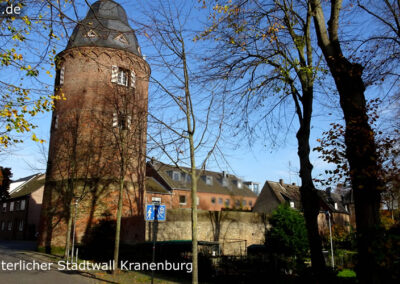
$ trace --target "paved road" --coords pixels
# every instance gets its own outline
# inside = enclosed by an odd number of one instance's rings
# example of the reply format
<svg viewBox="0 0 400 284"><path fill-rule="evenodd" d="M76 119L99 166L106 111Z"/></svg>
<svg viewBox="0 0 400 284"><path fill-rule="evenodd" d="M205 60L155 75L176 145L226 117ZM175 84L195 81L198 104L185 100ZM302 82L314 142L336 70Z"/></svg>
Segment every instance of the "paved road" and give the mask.
<svg viewBox="0 0 400 284"><path fill-rule="evenodd" d="M61 271L57 270L57 265L54 264L50 266L49 264L52 260L45 255L33 251L36 243L23 241L0 241L0 283L15 284L27 284L44 284L48 283L67 284L69 283L76 284L100 283L100 281L92 278L90 274L80 273L73 271ZM28 271L30 263L36 262L36 270ZM25 270L20 268L21 264L25 264ZM49 265L51 269L47 271ZM41 263L40 268L38 263Z"/></svg>

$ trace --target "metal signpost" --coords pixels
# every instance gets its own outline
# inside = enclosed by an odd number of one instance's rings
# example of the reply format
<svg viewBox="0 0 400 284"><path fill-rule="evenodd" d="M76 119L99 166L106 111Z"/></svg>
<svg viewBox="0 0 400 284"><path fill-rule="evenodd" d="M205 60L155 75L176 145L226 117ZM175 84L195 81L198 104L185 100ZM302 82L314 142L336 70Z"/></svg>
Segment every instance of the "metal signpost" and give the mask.
<svg viewBox="0 0 400 284"><path fill-rule="evenodd" d="M156 244L157 230L158 222L161 221L166 221L166 206L154 201L153 204L147 204L146 207L145 220L148 221L153 222L153 236L152 261L154 264L155 260L155 250ZM152 270L152 279L151 283L153 284L154 282L154 270Z"/></svg>

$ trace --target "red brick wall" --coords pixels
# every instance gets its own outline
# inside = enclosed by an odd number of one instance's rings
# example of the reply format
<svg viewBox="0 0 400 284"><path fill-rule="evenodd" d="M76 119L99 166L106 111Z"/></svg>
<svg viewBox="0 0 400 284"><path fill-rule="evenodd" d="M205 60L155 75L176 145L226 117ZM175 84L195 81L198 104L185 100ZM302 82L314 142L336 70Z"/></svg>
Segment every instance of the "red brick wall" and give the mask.
<svg viewBox="0 0 400 284"><path fill-rule="evenodd" d="M51 131L49 154L49 162L47 170L39 242L39 246L64 246L66 235L68 217L75 204L75 198L79 199L76 233L78 243L101 219L110 218L115 220L118 198L118 183L121 157L117 141L120 134L117 127L113 127L113 113L131 113L131 123L125 137L124 159L129 166L126 171L123 209L122 240L129 241L133 239L140 240L144 239L144 226L141 221L143 214L145 168L147 105L149 68L146 62L140 57L124 51L109 48L83 47L69 49L59 54L60 60L58 66L64 66L64 85L58 86L59 74L56 79L56 95L66 99L56 100ZM136 88L121 86L111 82L112 65L129 70L134 70L136 74ZM74 188L74 199L71 195L71 188Z"/></svg>

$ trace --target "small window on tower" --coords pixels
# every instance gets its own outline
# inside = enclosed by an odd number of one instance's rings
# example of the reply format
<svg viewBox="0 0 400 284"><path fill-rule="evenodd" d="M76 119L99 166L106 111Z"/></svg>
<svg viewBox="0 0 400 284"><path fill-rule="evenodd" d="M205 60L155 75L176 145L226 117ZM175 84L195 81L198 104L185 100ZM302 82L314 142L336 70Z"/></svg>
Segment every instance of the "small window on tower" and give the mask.
<svg viewBox="0 0 400 284"><path fill-rule="evenodd" d="M130 86L134 88L135 88L136 79L136 75L134 71L130 71L126 69L118 67L119 66L112 66L112 71L111 82L114 83L125 86Z"/></svg>
<svg viewBox="0 0 400 284"><path fill-rule="evenodd" d="M116 38L115 36L115 40L120 42L124 44L129 44L129 42L126 37L122 34L119 34Z"/></svg>
<svg viewBox="0 0 400 284"><path fill-rule="evenodd" d="M124 130L129 129L130 129L131 126L132 116L123 114L119 114L116 112L113 113L112 127L114 128L118 127Z"/></svg>
<svg viewBox="0 0 400 284"><path fill-rule="evenodd" d="M63 65L60 70L59 84L62 85L64 84L64 80L65 66Z"/></svg>
<svg viewBox="0 0 400 284"><path fill-rule="evenodd" d="M96 31L95 33L92 29L88 31L86 35L88 38L93 38L97 37Z"/></svg>
<svg viewBox="0 0 400 284"><path fill-rule="evenodd" d="M118 77L117 82L119 85L128 86L128 73L129 73L128 71L123 69L119 69L118 72Z"/></svg>
<svg viewBox="0 0 400 284"><path fill-rule="evenodd" d="M57 129L58 129L58 115L55 115L54 118L54 128Z"/></svg>

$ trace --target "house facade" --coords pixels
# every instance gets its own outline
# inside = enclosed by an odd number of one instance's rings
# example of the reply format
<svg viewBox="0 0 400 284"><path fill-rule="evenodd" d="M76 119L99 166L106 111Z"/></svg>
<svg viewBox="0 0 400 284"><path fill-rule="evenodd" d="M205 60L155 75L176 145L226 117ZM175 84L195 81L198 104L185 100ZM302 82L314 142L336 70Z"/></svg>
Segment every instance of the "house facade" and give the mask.
<svg viewBox="0 0 400 284"><path fill-rule="evenodd" d="M302 210L300 187L293 183L289 184L284 183L283 179L280 179L279 182L267 181L266 182L254 206L253 211L256 212L270 214L281 204L288 204L292 209ZM320 201L320 212L318 216L318 220L319 230L321 234L329 230L327 215L328 211L331 219L331 224L345 227L348 230L350 230L350 209L344 201L343 197L337 194L327 191L317 190Z"/></svg>
<svg viewBox="0 0 400 284"><path fill-rule="evenodd" d="M0 239L7 240L33 240L37 238L39 227L39 219L41 210L45 179L44 173L30 176L15 181L10 184L10 198L1 202L0 223Z"/></svg>
<svg viewBox="0 0 400 284"><path fill-rule="evenodd" d="M242 180L233 175L222 172L217 172L202 170L198 170L200 176L198 180L197 189L197 205L199 210L220 211L226 209L232 209L251 210L255 204L257 196ZM165 204L168 209L191 208L191 178L189 174L189 168L179 168L153 160L147 163L146 172L147 181L146 182L146 203L150 204L155 201Z"/></svg>

